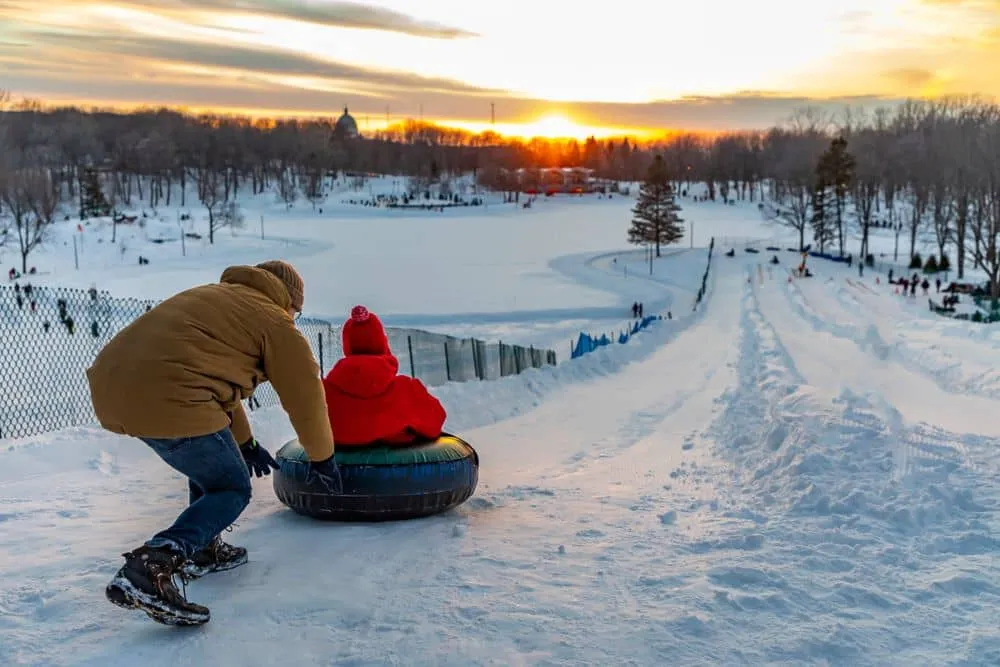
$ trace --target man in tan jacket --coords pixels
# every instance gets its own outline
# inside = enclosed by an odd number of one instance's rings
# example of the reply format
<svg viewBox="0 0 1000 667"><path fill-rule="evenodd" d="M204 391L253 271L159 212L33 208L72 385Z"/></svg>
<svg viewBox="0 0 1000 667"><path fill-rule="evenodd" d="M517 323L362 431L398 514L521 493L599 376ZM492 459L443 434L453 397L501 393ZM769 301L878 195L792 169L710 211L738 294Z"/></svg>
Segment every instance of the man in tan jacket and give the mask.
<svg viewBox="0 0 1000 667"><path fill-rule="evenodd" d="M293 322L301 312L304 295L303 281L293 267L283 261L270 261L254 266L235 266L225 269L219 282L188 289L164 301L122 330L106 345L87 372L95 414L104 429L142 439L166 463L189 478L190 503L171 526L125 556L126 562L106 588L107 599L121 607L141 609L154 619L167 624L197 624L209 621L209 609L186 600L172 579L177 573L186 579L246 563L247 549L226 544L218 536L243 512L251 497L250 472L265 476L278 467L271 455L256 443L241 401L249 397L261 382L271 381L310 460L312 471L334 494L342 491L319 369L308 342Z"/></svg>

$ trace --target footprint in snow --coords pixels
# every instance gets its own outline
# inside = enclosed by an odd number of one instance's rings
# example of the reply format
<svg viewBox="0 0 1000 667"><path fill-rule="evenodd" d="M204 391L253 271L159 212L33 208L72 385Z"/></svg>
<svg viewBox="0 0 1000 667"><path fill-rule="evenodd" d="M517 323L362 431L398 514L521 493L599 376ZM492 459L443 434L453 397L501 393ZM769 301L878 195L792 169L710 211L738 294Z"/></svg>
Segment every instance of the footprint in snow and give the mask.
<svg viewBox="0 0 1000 667"><path fill-rule="evenodd" d="M89 467L102 473L111 476L118 475L120 471L114 456L106 451L102 450L98 456L88 461Z"/></svg>

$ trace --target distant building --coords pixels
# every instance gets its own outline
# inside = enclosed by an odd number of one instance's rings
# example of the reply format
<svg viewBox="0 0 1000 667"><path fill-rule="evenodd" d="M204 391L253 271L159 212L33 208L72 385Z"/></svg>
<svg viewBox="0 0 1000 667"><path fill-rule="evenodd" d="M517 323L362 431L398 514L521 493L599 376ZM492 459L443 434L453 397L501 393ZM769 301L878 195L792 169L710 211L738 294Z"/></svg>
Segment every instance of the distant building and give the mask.
<svg viewBox="0 0 1000 667"><path fill-rule="evenodd" d="M553 167L536 169L526 168L517 169L512 174L520 190L527 194L585 193L594 192L600 190L600 185L593 176L595 170L581 167Z"/></svg>
<svg viewBox="0 0 1000 667"><path fill-rule="evenodd" d="M338 139L355 139L361 137L356 120L350 115L345 105L343 114L338 119L334 127L334 137Z"/></svg>

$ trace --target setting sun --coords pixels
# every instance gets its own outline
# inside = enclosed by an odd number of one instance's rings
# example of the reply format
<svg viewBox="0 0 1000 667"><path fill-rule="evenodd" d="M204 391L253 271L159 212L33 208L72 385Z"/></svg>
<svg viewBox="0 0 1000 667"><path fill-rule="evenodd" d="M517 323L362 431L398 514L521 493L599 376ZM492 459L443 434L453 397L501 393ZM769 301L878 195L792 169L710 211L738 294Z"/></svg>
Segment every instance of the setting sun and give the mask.
<svg viewBox="0 0 1000 667"><path fill-rule="evenodd" d="M536 137L555 139L584 138L590 134L589 129L577 124L568 118L558 114L550 114L540 118L536 121L525 124L521 127L522 136L527 138Z"/></svg>
<svg viewBox="0 0 1000 667"><path fill-rule="evenodd" d="M573 139L580 141L592 136L598 139L619 136L641 136L648 132L634 128L583 125L560 113L549 113L533 120L522 122L495 123L442 120L442 124L474 132L492 131L504 136L525 139L540 138L552 140Z"/></svg>

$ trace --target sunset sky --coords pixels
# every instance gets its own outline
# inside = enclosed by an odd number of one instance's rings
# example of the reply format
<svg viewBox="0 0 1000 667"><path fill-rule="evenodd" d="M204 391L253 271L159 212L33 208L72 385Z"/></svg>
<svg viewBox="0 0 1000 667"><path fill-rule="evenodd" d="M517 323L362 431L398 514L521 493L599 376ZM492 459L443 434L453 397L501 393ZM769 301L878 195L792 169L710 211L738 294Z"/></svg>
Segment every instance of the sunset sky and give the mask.
<svg viewBox="0 0 1000 667"><path fill-rule="evenodd" d="M361 3L307 0L0 0L0 88L46 101L90 104L165 105L267 114L336 114L347 104L363 130L408 117L451 123L475 130L488 128L491 102L495 104L497 129L510 133L579 134L658 128L710 129L766 127L809 102L840 110L845 104L870 107L906 96L976 93L1000 97L1000 0L658 0L619 0L591 4L565 0L387 0Z"/></svg>

